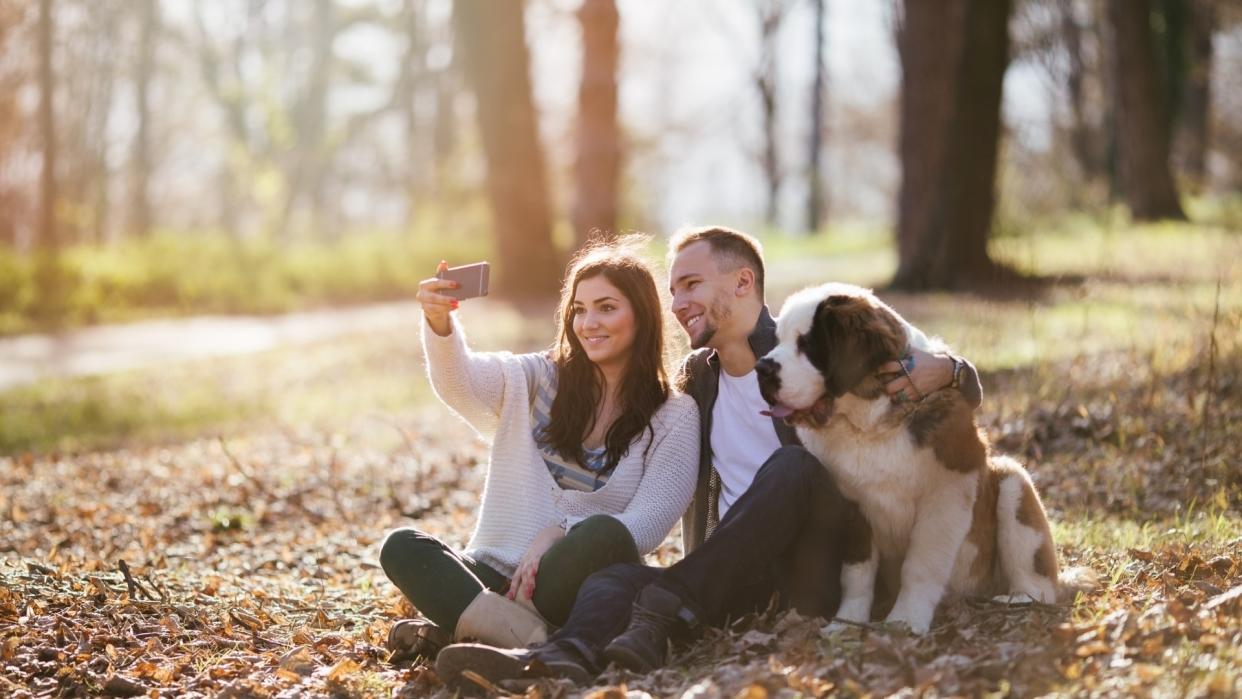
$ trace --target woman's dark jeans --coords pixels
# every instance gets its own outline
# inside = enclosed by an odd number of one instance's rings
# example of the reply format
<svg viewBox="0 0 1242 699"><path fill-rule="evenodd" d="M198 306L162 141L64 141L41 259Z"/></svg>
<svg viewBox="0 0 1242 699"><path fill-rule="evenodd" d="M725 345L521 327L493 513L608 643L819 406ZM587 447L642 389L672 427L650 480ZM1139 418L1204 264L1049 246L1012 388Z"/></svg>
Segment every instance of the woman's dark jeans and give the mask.
<svg viewBox="0 0 1242 699"><path fill-rule="evenodd" d="M421 614L451 633L461 614L483 589L499 592L507 590L510 580L495 569L454 550L435 537L411 528L393 531L384 542L380 556L381 566L389 578ZM542 557L535 580L534 606L544 619L557 627L567 620L580 586L592 573L617 563L637 563L640 559L632 536L620 521L608 515L594 515L574 526L568 534L553 544Z"/></svg>

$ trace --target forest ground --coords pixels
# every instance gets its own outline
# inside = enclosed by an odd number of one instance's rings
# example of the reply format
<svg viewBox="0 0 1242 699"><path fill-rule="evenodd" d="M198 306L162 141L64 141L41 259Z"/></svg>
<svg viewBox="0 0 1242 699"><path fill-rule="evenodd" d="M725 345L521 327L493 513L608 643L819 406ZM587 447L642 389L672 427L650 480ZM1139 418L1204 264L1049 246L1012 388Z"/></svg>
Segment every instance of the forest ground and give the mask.
<svg viewBox="0 0 1242 699"><path fill-rule="evenodd" d="M0 394L0 694L15 696L95 694L173 696L423 696L448 693L426 666L388 663L382 644L389 624L411 612L377 566L377 545L392 527L414 525L461 545L473 526L487 449L431 396L422 376L413 318L408 326L294 347L92 377L51 379ZM996 446L1026 462L1049 508L1063 565L1090 565L1104 584L1072 605L1008 607L974 599L947 602L926 637L877 626L825 636L821 622L776 613L745 619L680 650L668 668L640 677L611 669L591 689L544 681L525 690L528 696L739 696L914 693L1235 696L1242 688L1242 237L1214 228L1152 227L998 240L997 254L1027 271L1059 279L1038 296L990 300L967 295L884 295L895 308L975 361L982 371L986 396L978 418ZM772 249L772 300L816 277L872 282L892 268L888 252L862 246L820 257L812 247ZM472 311L466 303L461 314L477 348L534 349L550 340L550 322L497 304ZM653 557L666 564L680 555L675 535Z"/></svg>

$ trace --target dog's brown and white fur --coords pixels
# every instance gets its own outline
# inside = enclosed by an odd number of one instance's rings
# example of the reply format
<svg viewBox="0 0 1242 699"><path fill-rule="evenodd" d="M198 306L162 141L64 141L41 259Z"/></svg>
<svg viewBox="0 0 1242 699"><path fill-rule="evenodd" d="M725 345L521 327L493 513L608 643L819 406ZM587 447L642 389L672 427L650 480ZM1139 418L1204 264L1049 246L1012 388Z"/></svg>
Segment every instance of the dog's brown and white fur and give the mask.
<svg viewBox="0 0 1242 699"><path fill-rule="evenodd" d="M990 454L987 442L974 423L972 408L957 390L939 390L918 403L895 404L885 392L876 368L905 354L908 346L935 353L945 350L865 289L845 284L830 284L801 291L788 299L778 319L778 346L761 361L760 383L765 399L796 423L800 439L833 475L841 492L858 503L867 525L853 547L858 553L846 561L842 575L842 602L836 617L853 622L869 622L877 576L898 593L886 621L907 623L916 632L928 631L936 608L946 592L994 596L1007 602L1055 602L1058 594L1058 564L1050 528L1040 499L1024 467L1009 458Z"/></svg>

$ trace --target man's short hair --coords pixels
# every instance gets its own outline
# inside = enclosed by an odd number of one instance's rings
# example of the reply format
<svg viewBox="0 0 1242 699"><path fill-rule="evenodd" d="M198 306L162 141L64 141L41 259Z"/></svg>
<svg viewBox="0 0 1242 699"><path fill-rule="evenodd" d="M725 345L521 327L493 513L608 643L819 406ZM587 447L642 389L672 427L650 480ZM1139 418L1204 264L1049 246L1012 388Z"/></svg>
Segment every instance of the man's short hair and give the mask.
<svg viewBox="0 0 1242 699"><path fill-rule="evenodd" d="M753 237L740 231L724 227L709 226L707 227L684 228L676 232L670 239L669 246L672 255L679 253L687 247L698 242L707 242L722 271L733 271L743 266L748 267L754 272L757 290L763 294L765 271L761 244Z"/></svg>

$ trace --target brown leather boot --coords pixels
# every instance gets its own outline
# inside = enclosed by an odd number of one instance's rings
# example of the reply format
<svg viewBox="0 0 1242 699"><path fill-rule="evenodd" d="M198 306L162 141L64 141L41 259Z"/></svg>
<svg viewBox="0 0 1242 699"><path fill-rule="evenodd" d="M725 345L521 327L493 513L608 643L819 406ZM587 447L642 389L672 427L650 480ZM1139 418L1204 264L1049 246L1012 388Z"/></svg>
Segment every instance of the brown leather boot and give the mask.
<svg viewBox="0 0 1242 699"><path fill-rule="evenodd" d="M386 646L390 654L389 662L396 663L420 657L432 661L444 646L451 642L451 637L449 632L425 618L401 619L393 624L388 635Z"/></svg>

